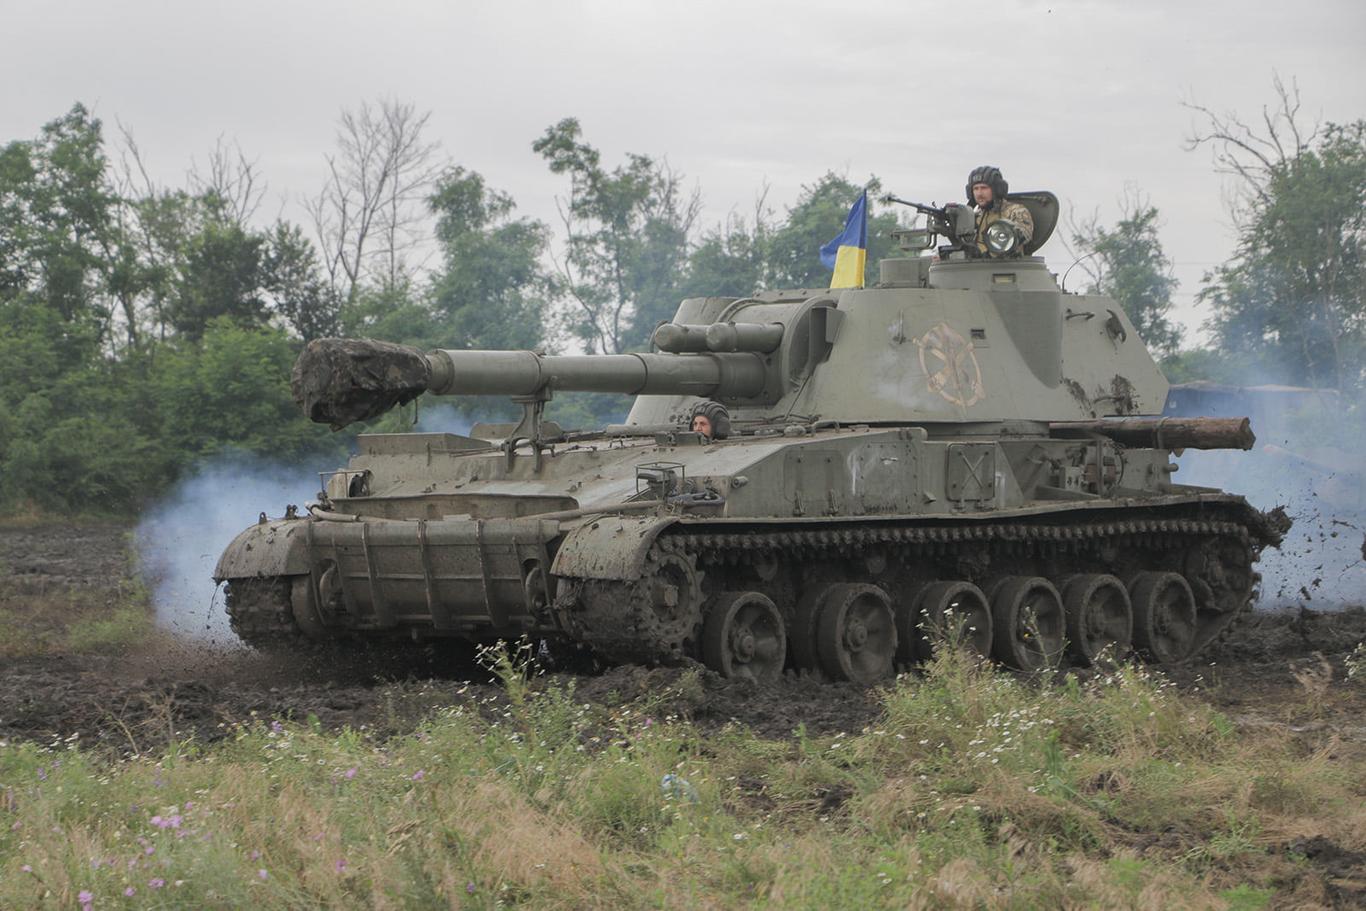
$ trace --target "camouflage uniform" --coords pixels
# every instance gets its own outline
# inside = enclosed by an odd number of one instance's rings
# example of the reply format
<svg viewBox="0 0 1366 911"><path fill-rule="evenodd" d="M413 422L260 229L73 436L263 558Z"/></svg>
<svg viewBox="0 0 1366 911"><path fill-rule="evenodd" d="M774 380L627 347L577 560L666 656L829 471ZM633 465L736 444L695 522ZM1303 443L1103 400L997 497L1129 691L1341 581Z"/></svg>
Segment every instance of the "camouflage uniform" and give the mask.
<svg viewBox="0 0 1366 911"><path fill-rule="evenodd" d="M984 209L977 209L977 225L976 242L979 250L984 256L989 251L985 242L985 231L988 226L998 220L1005 219L1013 223L1016 227L1020 236L1020 245L1012 255L1022 255L1022 246L1032 238L1033 230L1033 220L1028 208L1018 203L1010 202L1008 197L999 207L994 205Z"/></svg>

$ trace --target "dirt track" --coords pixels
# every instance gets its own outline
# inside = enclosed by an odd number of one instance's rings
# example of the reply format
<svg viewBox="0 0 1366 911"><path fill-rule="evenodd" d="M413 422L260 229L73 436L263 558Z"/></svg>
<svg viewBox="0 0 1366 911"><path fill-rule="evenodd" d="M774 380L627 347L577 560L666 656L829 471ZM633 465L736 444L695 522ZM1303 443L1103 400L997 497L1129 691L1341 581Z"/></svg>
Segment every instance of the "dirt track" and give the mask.
<svg viewBox="0 0 1366 911"><path fill-rule="evenodd" d="M406 731L433 708L464 700L498 701L500 691L478 667L465 664L436 670L421 656L363 656L344 662L266 656L243 650L197 646L169 636L160 636L129 653L110 656L66 655L0 660L0 737L49 743L78 736L81 744L117 753L157 751L173 739L226 737L233 723L256 717L316 718L325 728L362 727L381 736ZM1340 611L1295 611L1253 614L1213 651L1172 675L1245 723L1286 725L1309 732L1329 730L1354 748L1366 750L1366 687L1344 686L1343 657L1366 636L1366 610L1356 607ZM793 677L763 690L703 673L701 689L680 687L683 671L626 666L574 680L582 700L613 705L648 696L660 701L658 711L685 715L706 728L736 720L767 736L786 737L801 723L813 734L858 730L875 720L878 703L869 691ZM0 607L42 628L60 625L62 617L46 616L33 604L52 612L65 596L78 597L88 608L117 601L126 585L126 530L112 526L0 528Z"/></svg>

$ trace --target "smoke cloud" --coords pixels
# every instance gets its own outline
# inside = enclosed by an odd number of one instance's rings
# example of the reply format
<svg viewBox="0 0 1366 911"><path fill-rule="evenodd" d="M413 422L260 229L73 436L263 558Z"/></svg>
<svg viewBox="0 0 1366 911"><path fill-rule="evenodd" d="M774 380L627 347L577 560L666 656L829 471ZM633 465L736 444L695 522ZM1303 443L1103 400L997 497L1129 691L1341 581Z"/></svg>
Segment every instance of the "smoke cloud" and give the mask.
<svg viewBox="0 0 1366 911"><path fill-rule="evenodd" d="M420 432L436 432L449 433L467 436L475 423L482 422L483 418L471 418L461 414L450 404L440 403L433 405L424 402L414 430Z"/></svg>
<svg viewBox="0 0 1366 911"><path fill-rule="evenodd" d="M142 577L152 591L158 625L182 637L206 643L234 646L239 642L229 629L221 594L211 576L219 556L237 534L256 521L263 510L271 517L283 516L287 504L302 505L316 498L320 486L317 473L299 467L283 466L247 456L223 456L206 462L191 476L178 483L167 496L145 513L134 534Z"/></svg>
<svg viewBox="0 0 1366 911"><path fill-rule="evenodd" d="M1251 452L1188 451L1177 459L1180 469L1173 479L1179 483L1220 488L1243 496L1261 510L1283 505L1294 522L1279 550L1266 548L1257 567L1263 578L1258 608L1276 608L1312 602L1313 608L1329 609L1366 603L1366 440L1354 439L1358 434L1340 419L1347 410L1335 392L1321 394L1284 387L1207 387L1202 389L1175 387L1165 414L1250 417L1258 440Z"/></svg>
<svg viewBox="0 0 1366 911"><path fill-rule="evenodd" d="M316 468L283 465L247 455L233 453L207 461L144 514L134 534L141 575L152 592L158 625L182 637L203 643L237 647L240 643L229 627L221 593L211 576L219 557L236 535L257 521L262 511L272 518L283 516L287 504L300 506L316 499L321 484ZM467 434L479 418L468 418L448 404L424 405L413 431Z"/></svg>

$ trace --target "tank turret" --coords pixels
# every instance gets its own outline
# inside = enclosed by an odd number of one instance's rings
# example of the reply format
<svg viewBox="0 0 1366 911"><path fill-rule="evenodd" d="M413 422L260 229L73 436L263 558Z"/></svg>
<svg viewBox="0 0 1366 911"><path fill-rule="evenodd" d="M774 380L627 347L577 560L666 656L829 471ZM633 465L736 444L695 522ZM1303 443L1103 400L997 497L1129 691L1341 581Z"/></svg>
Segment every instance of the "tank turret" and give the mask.
<svg viewBox="0 0 1366 911"><path fill-rule="evenodd" d="M1185 661L1231 623L1253 596L1258 550L1279 540L1284 523L1219 490L1178 484L1171 452L1186 447L1247 448L1253 438L1245 420L1163 419L1168 384L1118 303L1102 296L1065 293L1036 252L1056 223L1056 198L1043 193L1011 195L1032 208L1035 229L1027 245L987 253L967 244L965 210L933 209L929 228L902 232L903 256L881 262L879 283L864 289L766 291L742 298L691 298L654 333L650 352L609 355L551 355L530 351L426 351L376 341L327 339L310 342L294 367L293 393L311 419L341 427L423 395L507 396L524 408L518 423L460 434L362 434L350 464L328 474L321 497L305 513L259 524L241 533L218 562L234 630L254 645L374 638L485 640L521 635L586 646L609 661L702 661L725 675L769 679L790 667L866 683L927 656L946 635L1025 670L1134 650L1162 663ZM542 417L556 391L612 392L637 396L624 424L562 430ZM732 427L724 441L690 431L687 421L699 401L724 404ZM936 236L950 241L929 257Z"/></svg>

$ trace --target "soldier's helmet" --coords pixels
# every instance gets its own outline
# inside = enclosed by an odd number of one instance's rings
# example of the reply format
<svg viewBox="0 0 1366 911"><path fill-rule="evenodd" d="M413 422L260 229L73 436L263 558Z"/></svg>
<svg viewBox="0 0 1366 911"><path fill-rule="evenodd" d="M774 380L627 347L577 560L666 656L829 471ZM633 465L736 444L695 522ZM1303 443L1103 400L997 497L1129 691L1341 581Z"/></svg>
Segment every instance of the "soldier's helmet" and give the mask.
<svg viewBox="0 0 1366 911"><path fill-rule="evenodd" d="M696 404L693 408L689 417L689 425L691 425L692 419L699 415L705 416L711 424L712 430L711 438L717 440L728 438L731 430L729 413L725 406L718 401L708 400Z"/></svg>
<svg viewBox="0 0 1366 911"><path fill-rule="evenodd" d="M981 183L987 184L993 191L993 207L1003 203L1008 193L1008 184L998 167L985 165L975 168L970 172L966 187L966 196L969 206L975 203L972 191L972 187L976 184Z"/></svg>

